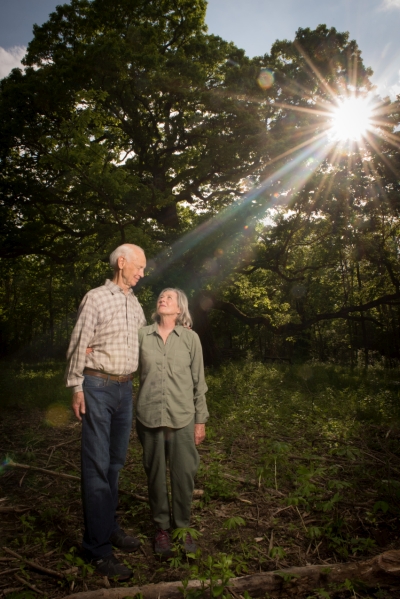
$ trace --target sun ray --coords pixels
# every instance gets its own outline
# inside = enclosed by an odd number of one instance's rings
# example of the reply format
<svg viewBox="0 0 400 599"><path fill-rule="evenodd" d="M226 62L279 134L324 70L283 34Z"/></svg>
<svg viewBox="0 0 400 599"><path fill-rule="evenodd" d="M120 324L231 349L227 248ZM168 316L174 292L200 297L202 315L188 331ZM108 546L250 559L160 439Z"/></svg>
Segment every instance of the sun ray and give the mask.
<svg viewBox="0 0 400 599"><path fill-rule="evenodd" d="M321 74L313 62L304 50L298 40L295 40L294 43L295 47L302 56L308 65L321 83L322 85L331 97L334 98L336 95L333 89L329 85L325 78Z"/></svg>
<svg viewBox="0 0 400 599"><path fill-rule="evenodd" d="M292 147L262 164L263 180L247 193L238 194L235 201L179 240L170 248L156 257L158 276L184 254L218 235L218 229L227 224L239 232L245 218L262 218L266 211L275 206L290 202L295 195L303 189L307 180L319 170L313 191L313 205L318 212L319 201L326 202L335 192L335 185L342 175L350 174L355 169L363 171L371 181L366 183L360 197L372 197L370 186L378 194L386 195L387 190L381 184L375 162L368 157L371 148L397 177L397 171L391 161L379 148L378 138L382 138L388 144L400 149L400 137L393 133L393 105L372 95L367 81L365 88L358 91L357 78L360 65L359 57L355 56L348 70L349 78L348 91L340 95L332 88L300 46L296 44L298 52L302 55L307 66L320 83L321 95L314 94L303 86L284 83L280 88L285 92L300 98L298 90L302 90L301 106L272 100L267 97L260 102L259 97L251 94L240 95L222 91L222 95L259 104L260 112L266 107L273 121L294 111L302 115L315 117L314 122L302 125L301 118L296 119L296 126L290 131ZM361 108L366 110L358 130L349 130ZM340 110L351 112L341 125L335 125L335 121L340 120ZM279 191L283 188L287 195L283 202L283 195L275 197L274 191ZM346 179L341 189L353 194L352 185L345 187ZM222 235L221 243L228 247L231 241ZM331 132L337 126L336 138ZM339 90L344 90L339 83ZM227 192L221 188L221 193Z"/></svg>
<svg viewBox="0 0 400 599"><path fill-rule="evenodd" d="M371 137L372 138L368 140L370 145L379 156L389 169L396 177L400 177L400 171L394 167L392 162L381 152L379 148L376 144L374 139Z"/></svg>

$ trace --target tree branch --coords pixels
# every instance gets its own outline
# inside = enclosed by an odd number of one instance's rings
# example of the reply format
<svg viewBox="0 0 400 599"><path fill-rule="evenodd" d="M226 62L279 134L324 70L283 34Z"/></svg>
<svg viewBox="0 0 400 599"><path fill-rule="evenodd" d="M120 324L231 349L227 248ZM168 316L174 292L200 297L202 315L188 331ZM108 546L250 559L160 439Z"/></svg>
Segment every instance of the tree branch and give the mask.
<svg viewBox="0 0 400 599"><path fill-rule="evenodd" d="M232 303L217 299L214 295L209 292L203 291L203 295L213 302L211 308L220 310L233 316L246 324L253 326L257 324L261 324L274 333L280 335L297 333L311 327L312 325L325 320L344 319L350 319L355 320L360 318L355 316L349 316L355 312L364 312L378 306L388 304L400 298L400 292L386 295L361 305L344 307L337 311L318 314L300 323L289 323L278 326L273 326L268 316L249 316L245 314ZM368 319L381 326L380 322L372 318Z"/></svg>

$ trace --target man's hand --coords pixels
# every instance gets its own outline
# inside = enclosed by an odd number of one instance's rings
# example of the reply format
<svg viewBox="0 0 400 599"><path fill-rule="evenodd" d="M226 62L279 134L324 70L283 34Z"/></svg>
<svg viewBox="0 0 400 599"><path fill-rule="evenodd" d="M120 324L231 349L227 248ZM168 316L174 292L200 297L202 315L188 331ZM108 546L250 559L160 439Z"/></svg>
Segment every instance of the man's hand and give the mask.
<svg viewBox="0 0 400 599"><path fill-rule="evenodd" d="M200 444L205 438L206 434L205 429L205 424L201 423L203 424L195 424L194 427L194 436L195 444L196 446Z"/></svg>
<svg viewBox="0 0 400 599"><path fill-rule="evenodd" d="M86 413L85 412L85 404L84 395L83 391L81 391L73 394L72 401L72 408L74 413L76 417L79 421L83 421L81 415Z"/></svg>

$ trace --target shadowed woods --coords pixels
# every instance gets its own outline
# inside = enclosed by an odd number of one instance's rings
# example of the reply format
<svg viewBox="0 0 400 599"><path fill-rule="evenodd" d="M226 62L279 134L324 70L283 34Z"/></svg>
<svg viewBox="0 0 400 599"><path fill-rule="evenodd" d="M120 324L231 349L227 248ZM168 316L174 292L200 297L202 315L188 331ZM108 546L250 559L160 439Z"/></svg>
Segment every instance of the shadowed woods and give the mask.
<svg viewBox="0 0 400 599"><path fill-rule="evenodd" d="M331 366L266 365L250 360L208 370L210 420L206 442L200 447L201 467L197 477L191 526L199 533L199 553L188 560L178 549L167 563L154 558L151 545L152 528L139 442L132 433L127 463L121 474L119 516L124 529L140 535L143 545L138 554L118 554L133 570L132 588L149 598L155 592L173 597L178 587L200 583L197 596L227 596L230 583L233 579L232 597L247 591L251 597L262 596L261 587L272 596L324 597L321 588L332 597L394 597L398 584L385 560L397 560L398 538L400 439L397 372L371 368L367 374ZM82 522L79 483L80 425L72 421L62 383L62 365L52 364L2 370L3 407L0 423L0 450L2 461L0 509L2 545L0 590L7 595L30 592L58 598L77 593L114 591L110 596L124 596L120 585L97 576L80 556ZM389 550L387 557L376 558Z"/></svg>
<svg viewBox="0 0 400 599"><path fill-rule="evenodd" d="M204 0L73 0L57 9L41 27L35 27L22 70L16 69L0 83L0 386L1 392L0 433L1 593L10 599L44 596L57 599L86 592L122 597L124 593L172 595L182 586L182 597L246 597L263 595L383 599L395 597L398 589L400 435L399 416L400 303L399 230L399 101L377 97L356 41L331 27L299 28L293 40L277 40L265 55L251 58L231 43L206 33ZM186 558L177 545L173 558L163 563L154 558L150 541L152 534L140 448L134 432L120 482L120 520L125 529L140 535L143 544L137 554L117 556L134 570L133 586L123 591L111 581L97 577L81 555L80 425L71 420L69 394L62 385L62 362L82 296L109 276L108 255L125 240L142 246L148 258L148 274L135 290L148 318L163 287L181 287L188 295L207 364L208 401L211 415L193 502L193 534L198 533L199 553ZM359 130L337 121L350 104L365 115Z"/></svg>

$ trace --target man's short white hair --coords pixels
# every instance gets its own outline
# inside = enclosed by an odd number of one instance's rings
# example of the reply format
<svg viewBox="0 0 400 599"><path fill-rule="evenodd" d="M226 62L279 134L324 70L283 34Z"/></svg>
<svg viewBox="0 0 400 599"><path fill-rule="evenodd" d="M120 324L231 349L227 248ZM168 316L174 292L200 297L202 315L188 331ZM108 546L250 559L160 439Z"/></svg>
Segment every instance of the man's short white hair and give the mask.
<svg viewBox="0 0 400 599"><path fill-rule="evenodd" d="M138 246L133 244L124 244L119 246L110 254L109 259L110 266L115 270L118 268L118 258L122 256L123 257L129 260L133 260L138 253L143 253L143 249Z"/></svg>

